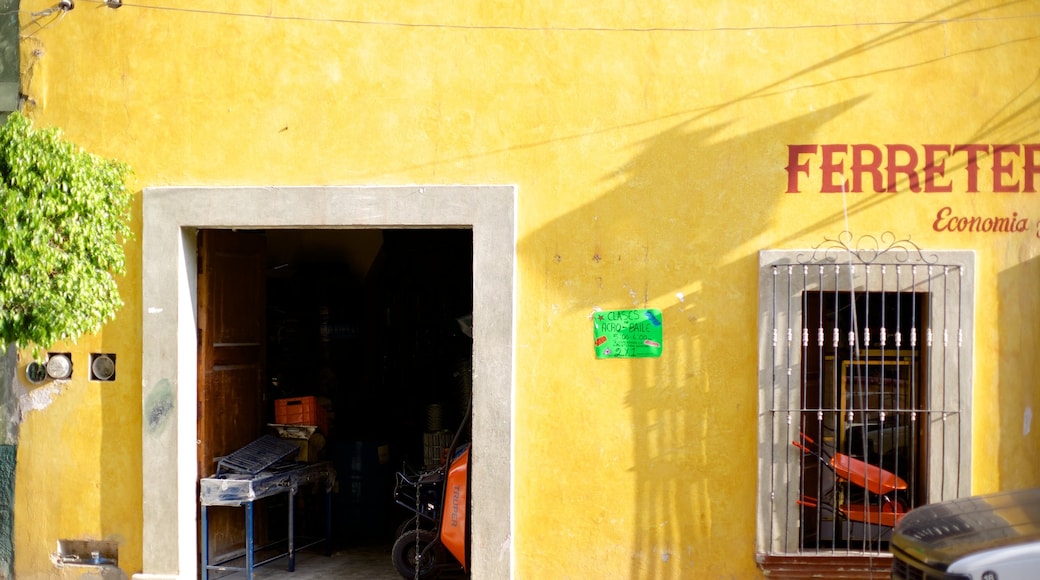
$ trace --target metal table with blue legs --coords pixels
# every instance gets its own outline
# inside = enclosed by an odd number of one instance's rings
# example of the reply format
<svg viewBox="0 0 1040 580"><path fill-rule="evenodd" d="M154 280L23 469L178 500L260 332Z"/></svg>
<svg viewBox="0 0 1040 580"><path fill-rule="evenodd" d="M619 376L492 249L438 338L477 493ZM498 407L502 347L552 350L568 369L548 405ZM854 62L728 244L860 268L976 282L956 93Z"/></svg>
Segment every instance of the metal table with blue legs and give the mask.
<svg viewBox="0 0 1040 580"><path fill-rule="evenodd" d="M311 464L293 463L275 465L257 473L233 473L219 474L200 480L202 580L208 580L209 571L243 571L248 579L252 580L255 568L282 558L288 557L288 571L295 571L295 552L320 543L325 542L327 554L331 554L332 493L335 482L335 470L329 462ZM210 562L208 519L207 510L209 506L245 507L245 566L233 566L228 564L243 557L238 555L216 562ZM257 562L255 557L260 550L283 543L280 541L260 547L255 546L253 529L254 519L254 505L257 500L283 493L288 493L288 527L287 546L285 551ZM324 484L326 517L324 538L309 539L301 545L296 545L295 528L295 498L300 487L312 484Z"/></svg>

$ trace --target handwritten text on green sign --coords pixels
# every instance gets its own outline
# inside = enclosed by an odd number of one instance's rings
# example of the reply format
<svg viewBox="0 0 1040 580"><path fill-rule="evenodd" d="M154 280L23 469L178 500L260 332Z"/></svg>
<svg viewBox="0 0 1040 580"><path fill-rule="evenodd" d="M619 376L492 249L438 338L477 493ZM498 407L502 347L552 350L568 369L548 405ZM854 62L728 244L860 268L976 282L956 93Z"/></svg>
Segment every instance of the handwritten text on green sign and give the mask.
<svg viewBox="0 0 1040 580"><path fill-rule="evenodd" d="M595 353L597 358L637 358L660 357L663 346L663 323L661 311L657 309L637 309L633 310L617 310L596 312L593 316Z"/></svg>

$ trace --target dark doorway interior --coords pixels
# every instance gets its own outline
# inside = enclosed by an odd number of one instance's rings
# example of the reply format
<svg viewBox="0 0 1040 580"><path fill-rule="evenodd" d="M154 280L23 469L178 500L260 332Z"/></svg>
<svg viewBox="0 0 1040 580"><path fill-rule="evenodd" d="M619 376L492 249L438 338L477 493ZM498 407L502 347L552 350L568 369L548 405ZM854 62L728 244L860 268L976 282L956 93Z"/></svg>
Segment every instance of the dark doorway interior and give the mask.
<svg viewBox="0 0 1040 580"><path fill-rule="evenodd" d="M467 335L472 307L472 231L468 229L370 229L362 230L266 230L266 376L262 391L265 424L276 424L275 407L279 399L313 397L327 411L328 428L314 457L331 461L337 470L338 489L333 498L333 535L338 546L363 543L393 543L396 527L410 515L393 501L394 474L405 463L414 468L423 468L430 450L423 440L431 430L456 431L469 398L472 339ZM305 510L298 512L298 518L319 520Z"/></svg>

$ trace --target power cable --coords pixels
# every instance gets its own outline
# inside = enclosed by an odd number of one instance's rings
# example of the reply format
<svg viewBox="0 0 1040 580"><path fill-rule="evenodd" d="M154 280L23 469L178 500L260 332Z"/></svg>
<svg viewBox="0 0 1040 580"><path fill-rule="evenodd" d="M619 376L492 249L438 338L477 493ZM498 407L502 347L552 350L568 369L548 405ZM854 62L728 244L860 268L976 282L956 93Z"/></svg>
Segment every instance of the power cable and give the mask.
<svg viewBox="0 0 1040 580"><path fill-rule="evenodd" d="M553 26L479 25L440 23L416 23L389 21L310 17L285 15L274 15L149 5L121 2L115 3L111 0L81 0L82 2L110 6L114 8L126 7L150 10L232 17L264 19L282 21L293 21L389 27L471 30L495 30L529 32L605 32L628 33L654 33L659 32L682 33L736 32L775 31L861 27L881 27L979 22L991 22L1040 18L1040 12L1017 15L984 17L978 16L917 20L811 24L800 24L779 26L668 27L664 26L642 27Z"/></svg>

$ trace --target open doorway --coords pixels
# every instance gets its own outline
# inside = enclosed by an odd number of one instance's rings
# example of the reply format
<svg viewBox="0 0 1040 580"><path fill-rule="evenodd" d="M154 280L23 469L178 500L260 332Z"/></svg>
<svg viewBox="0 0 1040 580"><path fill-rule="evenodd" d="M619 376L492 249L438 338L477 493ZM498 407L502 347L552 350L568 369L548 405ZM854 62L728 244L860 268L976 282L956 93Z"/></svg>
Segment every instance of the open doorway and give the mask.
<svg viewBox="0 0 1040 580"><path fill-rule="evenodd" d="M300 446L296 460L300 465L327 462L334 468L337 483L331 507L333 548L362 545L371 550L385 549L387 563L398 525L414 515L393 500L394 473L405 465L409 471L438 467L444 461L439 452L462 425L472 391L472 230L463 228L413 229L199 230L199 310L200 314L199 437L200 477L212 476L215 461L272 434ZM216 559L242 550L242 517L211 507L207 522ZM282 527L267 521L267 511L282 514L285 497L262 500L256 515L259 546L282 538ZM298 525L311 522L311 536L322 536L325 524L324 502L310 502L311 513L297 511ZM308 422L314 429L285 425Z"/></svg>
<svg viewBox="0 0 1040 580"><path fill-rule="evenodd" d="M423 432L448 428L459 423L469 396L473 344L469 332L472 309L472 231L468 229L371 229L363 230L267 230L267 381L265 395L270 408L277 399L313 396L327 409L330 451L343 441L389 447L390 468L406 461L420 467L423 461Z"/></svg>
<svg viewBox="0 0 1040 580"><path fill-rule="evenodd" d="M472 573L480 577L511 577L512 476L512 436L514 212L514 188L495 186L420 187L158 188L144 191L143 218L143 345L142 360L144 512L143 578L191 578L197 573L196 543L197 465L196 448L197 312L197 232L206 229L259 231L288 247L293 242L306 245L313 238L377 232L406 252L393 259L404 260L403 281L416 284L415 276L427 276L437 288L422 295L402 293L395 311L408 313L421 324L402 334L427 363L434 352L424 346L447 347L451 341L433 340L434 318L454 317L457 304L445 298L429 303L432 294L452 289L447 270L426 268L439 262L426 251L440 242L414 239L427 229L455 237L453 244L468 243L472 318L472 428L471 491ZM362 363L389 366L371 376L385 381L388 370L405 388L420 389L434 377L421 363L394 364L365 357ZM377 389L360 389L355 404L362 406L393 397L397 414L415 417L408 405L422 408L426 403L416 400L406 403ZM299 366L284 365L294 360L292 351L281 361L291 382L305 375L322 355L301 359ZM349 340L350 324L337 322L330 306L326 330ZM272 258L270 269L285 270L292 260ZM277 286L294 286L273 276L272 291L293 293ZM361 430L373 418L368 415L351 427ZM345 421L336 409L334 432ZM410 456L409 443L401 443L400 454ZM275 370L277 388L283 387L283 376ZM385 267L377 254L370 267ZM394 436L412 441L399 427ZM325 290L337 288L337 283L324 284Z"/></svg>

